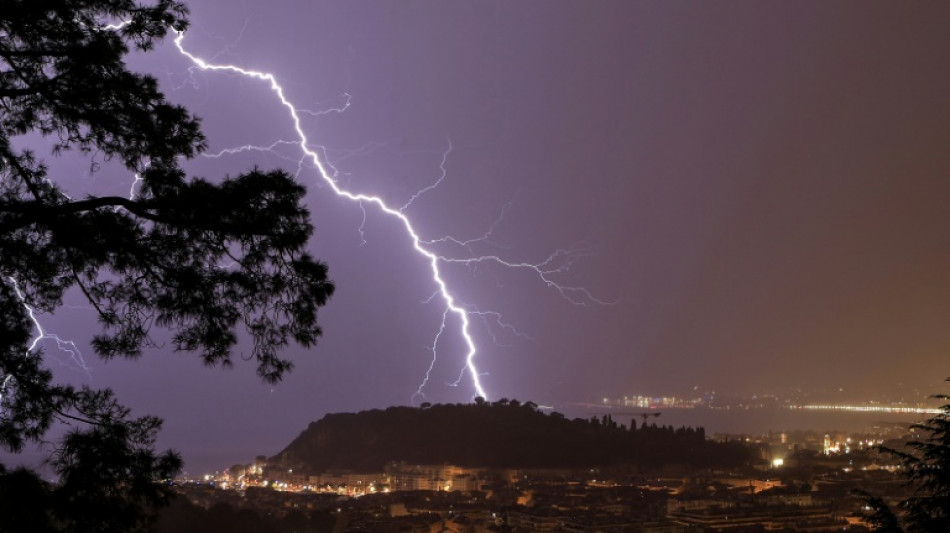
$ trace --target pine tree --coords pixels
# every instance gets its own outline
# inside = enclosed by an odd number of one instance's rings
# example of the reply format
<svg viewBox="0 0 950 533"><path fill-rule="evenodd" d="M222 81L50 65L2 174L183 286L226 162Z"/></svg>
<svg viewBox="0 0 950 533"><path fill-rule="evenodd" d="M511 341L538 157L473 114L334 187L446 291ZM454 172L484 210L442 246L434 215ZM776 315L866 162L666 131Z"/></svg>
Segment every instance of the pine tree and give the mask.
<svg viewBox="0 0 950 533"><path fill-rule="evenodd" d="M44 496L31 498L31 507L16 506L17 498L0 498L0 532L13 526L3 518L38 512L35 523L62 531L138 531L149 526L148 509L165 502L166 492L156 481L176 474L182 462L173 452L157 453L152 446L161 421L152 417L133 418L109 391L55 384L42 351L31 347L32 323L27 311L52 312L62 305L65 291L77 288L95 310L103 327L92 346L101 357L137 357L151 342L149 329L156 325L171 331L173 349L196 353L209 365L229 365L241 325L251 338L258 374L266 381L278 381L292 366L278 351L292 342L312 346L321 334L316 315L334 291L325 265L306 254L305 246L313 230L302 200L305 190L287 172L253 169L238 176L211 181L187 176L180 164L206 148L197 118L166 100L154 78L128 70L125 59L130 50L149 51L169 33L187 28L186 7L172 0L3 0L0 6L0 446L16 453L29 443L43 441L55 423L69 424L50 461L60 481L47 486L29 471L0 472L0 494L19 483ZM138 180L134 196L66 196L61 183L67 176L50 175L41 155L27 148L41 136L52 145L52 154L69 151L121 165Z"/></svg>
<svg viewBox="0 0 950 533"><path fill-rule="evenodd" d="M901 463L903 475L915 492L913 496L899 502L896 510L889 508L881 498L863 493L866 502L872 510L869 520L874 526L876 531L891 533L944 533L950 531L950 395L936 395L936 399L946 402L941 408L941 412L924 422L911 426L925 436L920 439L907 442L908 451L902 451L891 448L882 448L883 452L897 458Z"/></svg>

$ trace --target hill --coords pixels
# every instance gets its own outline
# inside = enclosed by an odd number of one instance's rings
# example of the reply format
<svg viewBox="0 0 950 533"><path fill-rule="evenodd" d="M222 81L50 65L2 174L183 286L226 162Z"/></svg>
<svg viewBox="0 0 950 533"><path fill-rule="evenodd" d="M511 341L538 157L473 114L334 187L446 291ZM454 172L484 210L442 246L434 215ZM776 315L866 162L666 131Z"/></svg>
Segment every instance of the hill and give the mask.
<svg viewBox="0 0 950 533"><path fill-rule="evenodd" d="M425 404L421 407L393 407L353 413L329 414L312 423L272 461L293 464L312 472L340 469L369 472L380 471L390 460L418 464L451 464L470 467L544 468L607 466L623 464L654 466L666 463L680 463L695 466L728 466L746 463L749 459L748 449L736 443L717 443L706 440L704 429L647 426L626 428L608 417L570 420L559 413L545 414L530 402L504 401L489 403L479 400L472 404Z"/></svg>

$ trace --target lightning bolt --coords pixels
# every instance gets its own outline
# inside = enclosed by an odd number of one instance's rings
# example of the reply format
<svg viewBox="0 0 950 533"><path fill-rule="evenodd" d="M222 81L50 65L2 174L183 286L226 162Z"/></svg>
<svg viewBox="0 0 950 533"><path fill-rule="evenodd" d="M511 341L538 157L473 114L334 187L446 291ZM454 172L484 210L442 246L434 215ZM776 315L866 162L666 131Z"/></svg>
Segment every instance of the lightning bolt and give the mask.
<svg viewBox="0 0 950 533"><path fill-rule="evenodd" d="M493 316L502 327L511 328L500 320L500 316L488 312L469 309L456 298L442 274L442 264L464 264L473 267L483 263L494 263L509 268L531 270L545 284L573 304L584 305L590 302L604 304L610 303L596 298L586 288L560 285L553 277L569 269L576 260L585 255L581 249L558 250L539 263L508 261L496 255L469 257L451 257L437 253L428 247L439 242L450 242L465 246L480 239L461 241L447 237L433 241L424 240L406 212L416 199L435 188L445 179L447 158L452 149L451 140L442 158L441 174L435 182L414 194L406 203L398 207L391 207L379 196L351 191L343 187L337 180L339 173L312 148L302 126L300 116L314 112L297 108L286 96L284 89L272 73L247 69L237 65L212 63L188 51L183 44L185 36L184 32L176 32L174 43L179 52L201 71L230 73L265 83L286 110L296 134L296 141L279 141L267 147L246 146L227 150L212 155L217 157L244 151L263 150L270 151L280 145L290 142L298 146L303 155L299 163L301 169L306 160L315 168L320 178L337 196L355 202L364 212L367 205L373 206L402 226L411 241L412 250L428 262L431 279L437 289L435 294L445 306L440 325L430 348L434 356L424 378L413 398L420 396L428 381L436 360L437 344L447 328L449 316L457 317L461 325L459 332L464 342L466 352L459 379L453 385L458 385L467 373L470 377L475 393L485 399L489 396L482 382L482 374L476 366L477 348L471 332L472 316ZM329 111L342 112L350 103L347 93L345 105ZM495 224L482 239L487 239ZM361 225L360 234L363 239L363 229Z"/></svg>

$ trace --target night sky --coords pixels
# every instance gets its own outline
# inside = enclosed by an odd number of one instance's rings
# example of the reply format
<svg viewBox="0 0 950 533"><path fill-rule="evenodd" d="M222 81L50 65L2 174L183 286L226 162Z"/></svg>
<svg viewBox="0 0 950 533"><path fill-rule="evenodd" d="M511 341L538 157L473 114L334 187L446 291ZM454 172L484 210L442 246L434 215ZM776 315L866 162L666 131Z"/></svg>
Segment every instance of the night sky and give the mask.
<svg viewBox="0 0 950 533"><path fill-rule="evenodd" d="M417 198L405 212L424 239L482 239L460 246L445 242L430 248L448 257L500 256L508 261L538 263L560 248L578 253L569 268L550 277L564 286L583 287L602 304L575 292L572 303L530 269L510 269L491 262L443 265L451 290L467 308L496 314L471 315L481 379L491 399L506 397L545 403L593 400L630 394L684 394L694 389L744 393L844 389L858 398L906 390L944 392L950 332L950 5L944 3L816 2L720 3L593 1L246 2L194 2L185 48L209 61L272 72L298 108L310 143L337 172L341 187L378 196L397 208L445 174L438 186ZM83 346L91 377L63 365L58 376L114 389L137 412L166 418L160 445L179 449L191 472L275 453L322 414L413 402L469 402L475 393L465 367L458 321L450 317L423 397L412 398L428 370L444 307L425 263L396 219L335 196L308 162L299 168L316 229L311 252L328 263L338 292L319 316L326 335L314 350L289 349L297 369L276 387L262 384L239 355L232 370L204 368L194 357L159 345L134 362L96 360L87 344L97 326L77 293L45 325ZM154 73L169 96L202 117L211 155L228 148L296 140L290 117L265 83L231 74L200 72L168 41L160 50L131 59L132 67ZM300 147L279 143L272 150L195 160L187 168L212 179L256 166L298 171ZM127 192L131 178L112 170L71 178L72 192Z"/></svg>

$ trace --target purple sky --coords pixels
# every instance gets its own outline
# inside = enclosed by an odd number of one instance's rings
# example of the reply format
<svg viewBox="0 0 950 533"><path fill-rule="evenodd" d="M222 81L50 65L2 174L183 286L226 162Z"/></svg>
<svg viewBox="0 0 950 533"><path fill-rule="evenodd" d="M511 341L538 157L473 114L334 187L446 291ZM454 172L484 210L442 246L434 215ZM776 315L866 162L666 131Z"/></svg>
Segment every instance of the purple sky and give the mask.
<svg viewBox="0 0 950 533"><path fill-rule="evenodd" d="M940 393L950 344L950 41L948 4L845 2L730 3L505 1L461 2L245 2L194 2L186 49L206 59L274 73L296 106L320 112L351 103L345 111L303 117L312 148L322 147L346 188L380 196L397 207L439 178L445 151L445 180L405 210L424 239L476 239L495 225L490 238L467 249L445 245L432 250L459 258L488 253L516 262L538 262L562 247L587 254L553 279L615 304L573 305L531 272L493 265L445 265L445 277L460 300L473 309L499 312L521 337L489 317L472 319L482 379L489 395L547 403L633 394L679 394L693 389L745 392L843 388L860 396L900 387ZM328 412L408 404L428 369L443 310L427 268L398 223L366 204L366 221L358 205L336 197L308 165L301 171L317 230L312 253L329 263L338 292L320 316L326 335L314 351L290 350L297 370L278 386L260 384L250 363L228 370L202 368L195 357L155 348L139 361L101 363L85 350L94 386L110 386L136 411L166 418L161 444L182 450L191 472L277 452L311 421ZM169 44L132 64L157 75L169 96L202 117L211 151L296 139L290 118L264 83L233 75L198 71ZM470 376L451 388L465 362L457 322L450 320L424 393L429 402L468 401L474 395ZM252 166L298 168L299 148L281 145L276 151L194 161L190 169L209 178ZM46 319L46 325L86 346L96 323L84 310L71 308ZM105 173L85 177L90 190L128 190L128 177Z"/></svg>

